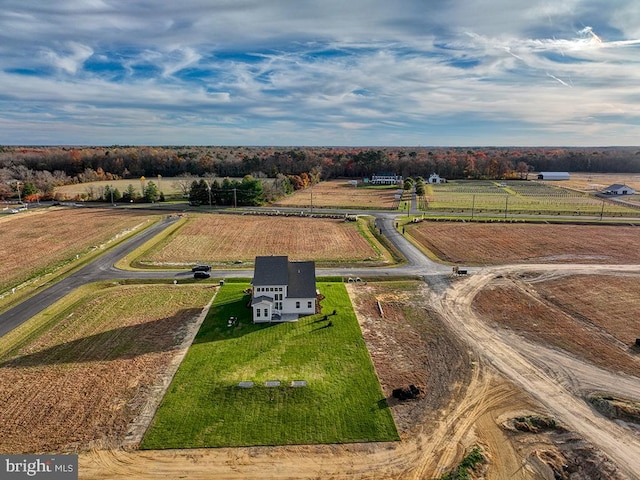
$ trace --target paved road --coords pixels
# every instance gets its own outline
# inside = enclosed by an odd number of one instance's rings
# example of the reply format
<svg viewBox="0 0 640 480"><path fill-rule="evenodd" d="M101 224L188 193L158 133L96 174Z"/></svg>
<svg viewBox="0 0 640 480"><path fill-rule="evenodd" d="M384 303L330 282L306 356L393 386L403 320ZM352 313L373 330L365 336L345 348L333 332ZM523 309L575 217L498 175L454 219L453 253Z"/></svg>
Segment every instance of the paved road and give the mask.
<svg viewBox="0 0 640 480"><path fill-rule="evenodd" d="M54 284L0 315L0 336L4 335L34 316L82 285L100 280L137 278L142 279L189 279L192 275L190 271L163 271L159 270L139 271L131 271L119 270L113 266L116 262L174 223L179 217L169 217L128 240L109 250L103 255L62 280ZM384 276L425 275L448 272L448 267L433 262L426 257L394 228L393 223L396 213L375 213L376 225L389 240L407 259L407 264L395 267L376 267L319 269L318 274L328 276L339 276L354 277L371 275ZM211 273L217 277L251 277L252 270L236 270L216 270Z"/></svg>

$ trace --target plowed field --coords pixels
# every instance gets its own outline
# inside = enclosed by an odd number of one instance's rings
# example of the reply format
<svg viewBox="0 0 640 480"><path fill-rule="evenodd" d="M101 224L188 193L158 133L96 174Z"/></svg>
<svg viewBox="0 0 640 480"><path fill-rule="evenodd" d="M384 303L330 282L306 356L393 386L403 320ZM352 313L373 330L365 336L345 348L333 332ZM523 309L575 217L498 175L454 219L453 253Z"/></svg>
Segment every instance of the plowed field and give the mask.
<svg viewBox="0 0 640 480"><path fill-rule="evenodd" d="M139 259L140 264L168 265L180 265L201 262L216 264L253 262L256 255L288 255L291 260L307 260L312 259L319 263L356 262L378 262L384 259L381 256L361 234L356 223L329 219L275 216L198 215L193 217L179 230Z"/></svg>
<svg viewBox="0 0 640 480"><path fill-rule="evenodd" d="M407 226L408 234L425 248L431 251L444 261L474 265L491 265L511 263L560 263L565 262L580 263L623 264L640 263L640 227L626 226L575 225L497 224L441 222L425 222Z"/></svg>
<svg viewBox="0 0 640 480"><path fill-rule="evenodd" d="M197 316L213 295L214 289L201 286L147 285L118 287L93 295L61 313L57 323L38 338L15 351L4 337L0 346L0 451L10 453L71 451L96 446L121 445L129 424L145 403L148 389L164 371L175 354L175 349L186 325ZM30 327L25 324L18 329ZM14 337L20 332L12 331Z"/></svg>
<svg viewBox="0 0 640 480"><path fill-rule="evenodd" d="M78 254L82 255L92 248L99 246L125 231L146 223L153 217L148 214L142 214L138 212L92 209L51 208L0 217L0 293L5 289L18 284L38 273L54 267L59 264L72 259Z"/></svg>
<svg viewBox="0 0 640 480"><path fill-rule="evenodd" d="M565 276L546 281L529 281L525 278L514 276L494 281L491 287L480 292L474 302L475 309L485 318L497 324L508 328L538 342L560 348L605 368L637 375L640 370L640 360L637 350L632 347L640 329L640 277L635 275L625 276L609 276L581 275L577 276Z"/></svg>
<svg viewBox="0 0 640 480"><path fill-rule="evenodd" d="M319 208L353 208L376 209L393 209L395 200L394 195L397 191L397 186L381 187L355 187L349 184L347 180L331 180L314 185L312 189L301 190L275 203L276 206L295 207L308 209L312 206Z"/></svg>

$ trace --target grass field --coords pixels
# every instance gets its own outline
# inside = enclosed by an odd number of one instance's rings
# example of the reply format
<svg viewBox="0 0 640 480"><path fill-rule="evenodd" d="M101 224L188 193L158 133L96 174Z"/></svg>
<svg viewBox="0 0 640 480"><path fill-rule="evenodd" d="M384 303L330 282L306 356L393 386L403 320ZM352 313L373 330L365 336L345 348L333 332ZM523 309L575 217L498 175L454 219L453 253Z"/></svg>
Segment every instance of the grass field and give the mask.
<svg viewBox="0 0 640 480"><path fill-rule="evenodd" d="M209 313L172 383L141 446L146 449L165 448L334 443L398 440L395 425L381 390L344 285L340 283L318 284L326 298L322 301L323 312L330 313L337 309L337 315L329 317L333 323L332 328L318 315L301 318L298 322L269 325L252 325L247 304L250 296L242 292L250 285L230 283L221 288ZM289 387L290 382L303 379L309 383L306 387ZM226 322L231 315L240 319L237 326L229 328ZM238 388L238 382L255 381L253 388ZM281 381L281 387L265 387L265 381Z"/></svg>
<svg viewBox="0 0 640 480"><path fill-rule="evenodd" d="M631 264L640 262L640 227L622 226L535 224L500 224L445 222L423 222L406 226L407 232L423 249L431 252L444 261L473 265L480 265L514 263L548 263L557 262Z"/></svg>
<svg viewBox="0 0 640 480"><path fill-rule="evenodd" d="M368 230L365 224L340 220L302 217L239 215L192 215L184 225L138 257L133 266L157 266L172 267L190 265L200 262L205 262L214 265L252 264L257 255L288 255L291 260L313 260L322 266L340 263L377 264L390 262L390 256Z"/></svg>
<svg viewBox="0 0 640 480"><path fill-rule="evenodd" d="M121 194L125 192L130 184L133 186L137 195L141 196L142 184L140 179L121 179L123 180L99 181L60 186L55 189L56 193L64 195L68 198L73 199L90 193L99 194L107 186L112 186L120 191ZM145 179L147 183L151 181L159 186L158 191L162 191L167 196L180 196L182 191L176 186L176 182L184 180L179 177L162 177L159 182L157 177L150 177Z"/></svg>
<svg viewBox="0 0 640 480"><path fill-rule="evenodd" d="M157 215L129 211L93 209L51 208L23 212L18 215L13 215L0 217L0 289L1 293L35 276L42 275L76 259L76 255L82 256L101 247L106 243L134 229L138 229L161 217Z"/></svg>
<svg viewBox="0 0 640 480"><path fill-rule="evenodd" d="M275 203L274 206L295 207L303 209L309 209L311 205L311 198L313 194L313 208L347 208L370 209L394 209L397 202L393 197L397 190L397 186L365 186L360 183L358 187L351 186L346 179L321 182L309 188L297 192Z"/></svg>
<svg viewBox="0 0 640 480"><path fill-rule="evenodd" d="M213 296L215 289L209 285L111 285L91 284L73 292L67 297L0 339L0 451L5 453L50 452L85 450L93 446L117 446L123 441L130 423L145 402L150 387L163 372L173 357L184 327L197 316Z"/></svg>
<svg viewBox="0 0 640 480"><path fill-rule="evenodd" d="M472 213L476 215L513 215L518 214L541 215L560 215L625 216L636 217L640 216L640 209L633 208L613 202L595 197L589 194L567 189L548 182L514 181L453 181L444 184L427 186L426 198L428 211L438 211L460 213Z"/></svg>

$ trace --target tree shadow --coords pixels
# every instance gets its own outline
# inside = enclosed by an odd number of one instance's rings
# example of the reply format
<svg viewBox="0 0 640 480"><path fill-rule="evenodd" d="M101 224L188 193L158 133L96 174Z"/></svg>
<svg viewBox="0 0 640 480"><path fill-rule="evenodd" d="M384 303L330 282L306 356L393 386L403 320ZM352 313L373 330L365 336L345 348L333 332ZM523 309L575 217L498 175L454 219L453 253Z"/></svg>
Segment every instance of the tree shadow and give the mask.
<svg viewBox="0 0 640 480"><path fill-rule="evenodd" d="M179 341L180 330L187 322L183 319L191 319L198 315L201 310L196 308L181 310L174 316L139 324L121 327L56 345L34 353L16 356L0 363L0 367L9 368L34 367L48 365L92 362L97 361L109 361L121 359L131 359L145 354L175 350Z"/></svg>

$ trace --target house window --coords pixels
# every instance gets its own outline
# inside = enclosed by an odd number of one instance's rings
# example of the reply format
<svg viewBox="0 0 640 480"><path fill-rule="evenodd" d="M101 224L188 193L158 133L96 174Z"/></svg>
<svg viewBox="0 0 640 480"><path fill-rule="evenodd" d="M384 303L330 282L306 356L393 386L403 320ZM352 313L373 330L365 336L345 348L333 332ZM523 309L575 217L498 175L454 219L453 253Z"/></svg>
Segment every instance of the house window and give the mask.
<svg viewBox="0 0 640 480"><path fill-rule="evenodd" d="M274 288L272 287L270 287L270 291L273 292L274 290Z"/></svg>
<svg viewBox="0 0 640 480"><path fill-rule="evenodd" d="M296 301L296 308L300 308L300 302L298 301Z"/></svg>
<svg viewBox="0 0 640 480"><path fill-rule="evenodd" d="M312 308L312 301L308 301L307 306L308 309Z"/></svg>
<svg viewBox="0 0 640 480"><path fill-rule="evenodd" d="M257 310L256 308L256 317L260 317L261 315L261 311L259 307Z"/></svg>
<svg viewBox="0 0 640 480"><path fill-rule="evenodd" d="M264 310L264 316L267 317L268 317L268 310L266 307Z"/></svg>

